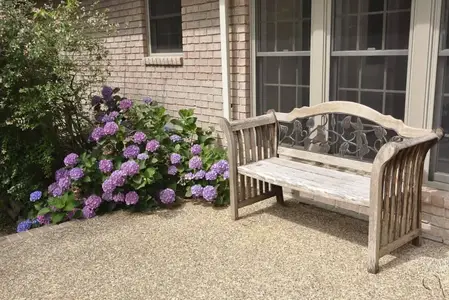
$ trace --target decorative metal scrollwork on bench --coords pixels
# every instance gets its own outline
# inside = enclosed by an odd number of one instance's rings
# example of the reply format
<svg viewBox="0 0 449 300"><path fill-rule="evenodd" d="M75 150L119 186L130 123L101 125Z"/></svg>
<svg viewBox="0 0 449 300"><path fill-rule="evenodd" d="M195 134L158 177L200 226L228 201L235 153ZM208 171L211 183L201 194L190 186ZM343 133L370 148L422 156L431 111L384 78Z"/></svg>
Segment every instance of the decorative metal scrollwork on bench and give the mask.
<svg viewBox="0 0 449 300"><path fill-rule="evenodd" d="M373 158L383 145L389 141L394 141L399 142L405 139L394 131L388 130L381 126L368 121L362 122L361 118L347 115L324 114L303 119L297 119L287 125L285 123L279 125L279 142L281 146L299 147L304 148L304 150L323 153L335 154L339 156L350 156L355 157L361 160L365 157ZM320 124L315 124L317 119L321 120Z"/></svg>

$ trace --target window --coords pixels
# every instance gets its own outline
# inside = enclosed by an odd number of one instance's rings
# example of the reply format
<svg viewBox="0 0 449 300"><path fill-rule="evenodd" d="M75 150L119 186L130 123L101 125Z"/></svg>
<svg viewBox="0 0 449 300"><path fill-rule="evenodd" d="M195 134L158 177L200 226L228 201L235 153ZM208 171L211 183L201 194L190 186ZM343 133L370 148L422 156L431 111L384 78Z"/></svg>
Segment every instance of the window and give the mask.
<svg viewBox="0 0 449 300"><path fill-rule="evenodd" d="M181 0L149 0L149 25L150 47L150 53L178 53L182 52L182 35L181 4Z"/></svg>
<svg viewBox="0 0 449 300"><path fill-rule="evenodd" d="M256 2L256 21L257 25L256 32L257 39L256 60L257 101L256 106L257 114L262 114L271 109L283 112L289 112L294 108L309 105L310 55L311 25L311 0L261 0Z"/></svg>
<svg viewBox="0 0 449 300"><path fill-rule="evenodd" d="M438 144L434 152L432 163L434 180L449 183L449 102L449 19L449 1L445 0L443 6L442 13L440 37L437 75L436 90L434 127L442 127L445 132L445 136Z"/></svg>
<svg viewBox="0 0 449 300"><path fill-rule="evenodd" d="M331 53L332 58L331 67L331 100L343 100L357 102L368 106L384 114L388 114L400 119L404 119L407 73L409 36L411 9L411 0L333 0L333 43Z"/></svg>

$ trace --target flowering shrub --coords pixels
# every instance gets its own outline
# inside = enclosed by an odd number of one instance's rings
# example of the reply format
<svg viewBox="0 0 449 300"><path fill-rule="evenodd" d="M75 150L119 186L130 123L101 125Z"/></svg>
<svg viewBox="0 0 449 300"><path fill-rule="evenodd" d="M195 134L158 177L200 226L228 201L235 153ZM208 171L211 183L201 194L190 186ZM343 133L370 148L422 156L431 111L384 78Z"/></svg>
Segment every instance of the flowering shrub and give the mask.
<svg viewBox="0 0 449 300"><path fill-rule="evenodd" d="M224 150L217 147L211 131L205 131L196 125L196 119L193 115L193 110L181 110L179 114L180 118L171 119L163 107L147 98L139 105L134 105L132 100L117 96L118 89L104 87L100 95L92 97L92 106L97 122L88 140L93 144L92 149L81 154L70 153L63 160L64 166L55 172L55 182L49 185L47 192L35 191L30 194L30 199L36 210L29 218L18 225L17 231L27 230L32 227L44 225L50 222L57 223L75 218L90 218L98 214L122 208L129 208L136 211L143 211L174 204L177 198L191 198L204 200L215 205L225 205L229 202L228 167Z"/></svg>

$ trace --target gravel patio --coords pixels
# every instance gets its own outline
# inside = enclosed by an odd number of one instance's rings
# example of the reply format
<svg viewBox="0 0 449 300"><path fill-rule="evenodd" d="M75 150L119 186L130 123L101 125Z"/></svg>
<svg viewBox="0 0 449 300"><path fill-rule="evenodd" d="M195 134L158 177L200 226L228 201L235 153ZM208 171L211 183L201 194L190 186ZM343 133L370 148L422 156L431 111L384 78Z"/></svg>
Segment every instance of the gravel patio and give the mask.
<svg viewBox="0 0 449 300"><path fill-rule="evenodd" d="M277 205L273 199L242 210L242 219L236 222L230 221L228 209L219 210L188 202L179 209L161 211L149 215L121 212L84 221L78 221L41 233L33 231L31 236L11 242L4 239L0 246L0 299L256 299L442 299L449 298L449 246L425 240L423 246L419 248L409 245L382 259L380 274L373 275L366 272L367 244L367 222L355 219L288 200L287 208Z"/></svg>

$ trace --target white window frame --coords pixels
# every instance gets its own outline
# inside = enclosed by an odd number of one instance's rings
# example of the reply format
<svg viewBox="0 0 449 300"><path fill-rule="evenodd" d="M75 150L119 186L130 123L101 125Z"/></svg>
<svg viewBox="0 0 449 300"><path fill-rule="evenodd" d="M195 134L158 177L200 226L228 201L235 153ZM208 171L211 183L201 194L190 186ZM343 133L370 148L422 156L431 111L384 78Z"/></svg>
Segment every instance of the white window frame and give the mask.
<svg viewBox="0 0 449 300"><path fill-rule="evenodd" d="M408 64L405 106L405 123L411 126L432 129L434 125L434 101L436 88L437 66L441 16L442 0L412 0L409 42L408 53ZM329 101L330 93L330 79L332 24L332 0L312 0L311 18L310 81L310 106ZM256 14L255 5L257 0L250 0L250 27L251 75L250 79L251 89L250 98L252 116L256 116L256 43ZM442 183L428 180L425 184L442 189L449 189L449 183ZM426 157L425 168L426 175L432 171L430 167L430 154Z"/></svg>
<svg viewBox="0 0 449 300"><path fill-rule="evenodd" d="M151 9L150 0L145 0L145 5L146 25L146 29L147 33L146 36L148 40L146 44L148 48L146 57L147 56L152 57L178 57L183 56L183 51L179 52L154 52L152 51L151 38L151 19L150 21L151 16L150 11ZM180 15L182 19L182 1L181 2L181 11ZM182 31L181 34L181 47L183 47L182 38ZM182 20L181 21L181 27L182 25Z"/></svg>

